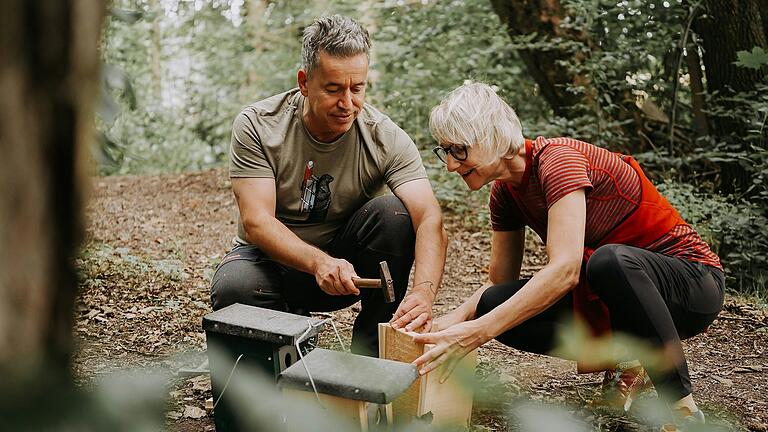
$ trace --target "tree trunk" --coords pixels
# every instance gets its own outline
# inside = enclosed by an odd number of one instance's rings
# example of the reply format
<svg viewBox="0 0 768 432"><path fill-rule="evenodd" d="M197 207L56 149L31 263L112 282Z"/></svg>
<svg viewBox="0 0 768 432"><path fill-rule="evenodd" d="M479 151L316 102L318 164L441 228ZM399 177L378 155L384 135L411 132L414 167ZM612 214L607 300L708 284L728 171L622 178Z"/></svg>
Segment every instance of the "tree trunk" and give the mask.
<svg viewBox="0 0 768 432"><path fill-rule="evenodd" d="M708 89L711 94L716 91L725 94L736 92L754 90L755 84L761 81L768 71L766 67L758 70L741 67L734 64L737 59L736 52L743 50L750 51L756 46L768 50L768 42L760 11L768 7L759 5L765 0L706 0L707 13L695 21L694 29L702 36L704 52L703 58L706 71Z"/></svg>
<svg viewBox="0 0 768 432"><path fill-rule="evenodd" d="M379 12L375 6L376 0L363 0L365 1L360 1L357 7L358 20L363 27L368 31L370 35L375 35L378 29L376 16ZM367 80L371 88L375 88L380 79L380 72L376 69L369 69ZM369 53L369 64L377 64L377 49L372 49Z"/></svg>
<svg viewBox="0 0 768 432"><path fill-rule="evenodd" d="M542 95L558 116L565 116L575 107L586 102L584 96L566 92L566 84L582 85L587 81L585 77L573 75L563 64L576 64L582 62L584 56L563 50L549 49L545 51L520 50L519 54L529 72L539 87ZM586 44L590 43L587 35L563 28L559 25L565 14L557 0L538 0L516 1L492 0L492 6L502 22L506 24L508 34L513 38L521 35L538 34L580 41Z"/></svg>
<svg viewBox="0 0 768 432"><path fill-rule="evenodd" d="M257 57L265 51L265 46L267 42L264 37L268 30L266 24L265 14L269 1L267 0L249 0L246 5L246 18L245 23L251 44L254 51L253 56ZM261 79L258 73L259 67L250 67L247 72L248 74L245 85L245 89L251 88L253 85L257 85Z"/></svg>
<svg viewBox="0 0 768 432"><path fill-rule="evenodd" d="M713 98L714 103L728 111L736 110L737 102L727 99L736 93L755 90L756 84L762 81L768 72L768 66L758 70L741 67L734 64L737 59L736 51L750 51L756 46L768 50L768 41L762 17L766 14L765 0L705 0L707 13L694 22L694 29L702 37L704 53L703 57L709 94L718 94ZM721 189L726 193L744 191L751 181L749 172L737 163L727 163L722 165ZM745 126L741 120L732 116L713 116L714 133L719 137L730 138L742 136ZM741 150L747 151L749 144L746 140L733 140L741 145Z"/></svg>
<svg viewBox="0 0 768 432"><path fill-rule="evenodd" d="M763 28L763 33L767 39L768 37L768 2L763 1L758 3L758 9L759 7Z"/></svg>
<svg viewBox="0 0 768 432"><path fill-rule="evenodd" d="M589 77L575 73L567 65L577 67L585 61L587 54L579 50L559 48L553 43L545 50L522 49L518 52L528 71L537 84L542 96L556 115L573 118L583 115L593 116L600 125L612 123L616 133L628 138L628 145L618 145L614 142L605 143L614 150L632 153L645 150L651 144L649 138L641 131L644 122L643 113L635 104L636 97L626 90L612 96L621 109L611 112L603 111L597 99L597 90L591 85ZM559 24L569 12L562 8L559 0L490 0L495 12L506 25L508 34L514 40L517 36L534 34L582 44L590 50L599 49L588 34ZM601 146L601 133L591 137L584 137ZM574 87L580 87L586 90L581 92L567 91Z"/></svg>
<svg viewBox="0 0 768 432"><path fill-rule="evenodd" d="M45 370L59 376L66 376L73 349L72 331L74 303L77 285L74 261L82 232L82 207L88 144L94 137L92 112L100 61L98 50L104 7L101 0L4 0L0 5L0 152L0 266L0 370L2 386L10 384L8 377L18 377Z"/></svg>
<svg viewBox="0 0 768 432"><path fill-rule="evenodd" d="M701 67L701 60L698 51L698 47L695 42L688 45L685 58L690 80L690 84L692 105L693 125L696 138L707 136L709 133L708 121L705 112L705 105L703 81L703 75Z"/></svg>
<svg viewBox="0 0 768 432"><path fill-rule="evenodd" d="M162 71L162 51L161 42L162 38L161 21L164 15L162 10L157 0L150 0L149 5L149 10L155 15L152 19L150 30L151 38L150 48L151 68L152 92L157 101L163 102L162 85L163 76Z"/></svg>

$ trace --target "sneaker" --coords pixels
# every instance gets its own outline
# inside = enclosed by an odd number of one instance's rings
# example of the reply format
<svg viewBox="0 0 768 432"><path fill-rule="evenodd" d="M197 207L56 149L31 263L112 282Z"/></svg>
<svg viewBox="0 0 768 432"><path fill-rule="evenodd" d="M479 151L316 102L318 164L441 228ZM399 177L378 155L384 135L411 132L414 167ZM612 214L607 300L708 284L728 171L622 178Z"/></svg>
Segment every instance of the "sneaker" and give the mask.
<svg viewBox="0 0 768 432"><path fill-rule="evenodd" d="M659 432L682 432L690 430L696 430L696 427L706 423L704 413L700 410L692 411L687 406L671 410L674 423L670 423L662 425Z"/></svg>
<svg viewBox="0 0 768 432"><path fill-rule="evenodd" d="M633 402L640 393L651 388L652 384L650 378L641 364L637 361L629 361L617 364L615 370L610 370L605 372L603 382L601 386L603 401L607 405L617 409L621 409L626 412L629 410Z"/></svg>

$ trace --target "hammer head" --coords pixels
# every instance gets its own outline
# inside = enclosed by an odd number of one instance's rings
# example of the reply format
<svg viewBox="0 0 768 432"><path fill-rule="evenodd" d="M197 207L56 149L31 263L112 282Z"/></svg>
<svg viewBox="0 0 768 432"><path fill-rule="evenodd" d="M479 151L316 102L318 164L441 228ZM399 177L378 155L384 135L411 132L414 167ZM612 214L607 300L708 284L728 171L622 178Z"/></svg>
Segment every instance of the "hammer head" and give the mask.
<svg viewBox="0 0 768 432"><path fill-rule="evenodd" d="M382 289L386 303L392 303L395 301L395 297L393 280L386 261L379 262L380 270L380 274Z"/></svg>

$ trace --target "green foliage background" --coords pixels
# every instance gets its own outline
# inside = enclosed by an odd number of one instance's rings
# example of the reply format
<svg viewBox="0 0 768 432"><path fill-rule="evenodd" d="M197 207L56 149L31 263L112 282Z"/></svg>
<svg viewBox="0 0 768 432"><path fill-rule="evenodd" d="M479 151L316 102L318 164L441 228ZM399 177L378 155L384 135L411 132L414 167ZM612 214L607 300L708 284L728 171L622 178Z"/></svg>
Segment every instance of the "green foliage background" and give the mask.
<svg viewBox="0 0 768 432"><path fill-rule="evenodd" d="M371 31L373 51L368 99L407 131L421 149L434 189L445 209L465 216L467 222L486 228L488 212L476 210L485 207L487 193L469 194L459 178L446 172L428 151L434 144L428 130L428 112L446 93L469 78L493 84L521 118L526 136L572 136L615 150L633 152L660 183L663 192L724 258L733 287L764 291L768 265L768 236L764 231L768 207L768 152L764 146L768 111L768 81L753 93L736 95L738 109L723 110L715 102L708 105L710 115L734 116L745 121L745 136L666 140L667 126L649 122L644 130L653 146L639 148L625 130L633 120L628 110L636 103L651 103L664 113L676 112L675 128L683 139L692 136L691 100L687 71L676 65L678 49L694 6L684 0L560 0L571 13L559 25L590 36L588 43L534 34L510 38L488 0L355 1L347 0L300 1L200 0L194 2L163 0L115 0L102 43L106 82L99 123L103 140L98 152L101 174L138 174L199 170L226 165L231 121L243 106L295 86L295 75L300 65L300 35L304 27L322 13L343 13L359 19ZM561 118L553 114L519 56L518 50L556 50L571 52L580 60L565 65L585 80L568 84L567 91L587 96L588 103L576 107ZM722 160L739 162L751 172L754 184L746 194L720 196L711 178L703 173ZM764 50L739 53L737 61L747 68L768 64ZM744 140L752 144L749 151L740 150Z"/></svg>

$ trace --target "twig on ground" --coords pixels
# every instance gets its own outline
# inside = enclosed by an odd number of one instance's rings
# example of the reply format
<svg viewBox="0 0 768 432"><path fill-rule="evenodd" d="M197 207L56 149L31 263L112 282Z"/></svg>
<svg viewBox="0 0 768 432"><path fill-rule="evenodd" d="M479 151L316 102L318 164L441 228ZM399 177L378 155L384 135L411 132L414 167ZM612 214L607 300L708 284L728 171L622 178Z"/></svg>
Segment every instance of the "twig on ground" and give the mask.
<svg viewBox="0 0 768 432"><path fill-rule="evenodd" d="M731 316L719 316L718 315L717 320L724 320L739 321L746 322L760 326L768 326L768 324L762 322L754 319L752 318L741 317Z"/></svg>
<svg viewBox="0 0 768 432"><path fill-rule="evenodd" d="M598 380L596 381L592 381L580 383L563 384L563 385L558 386L559 389L564 389L581 387L598 385L602 383L602 380Z"/></svg>

